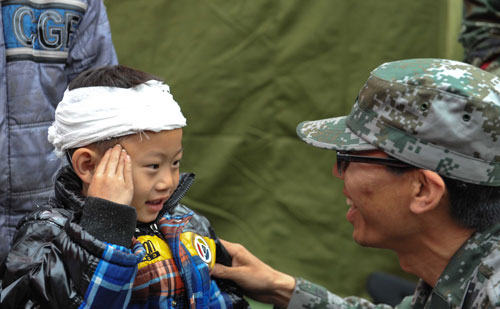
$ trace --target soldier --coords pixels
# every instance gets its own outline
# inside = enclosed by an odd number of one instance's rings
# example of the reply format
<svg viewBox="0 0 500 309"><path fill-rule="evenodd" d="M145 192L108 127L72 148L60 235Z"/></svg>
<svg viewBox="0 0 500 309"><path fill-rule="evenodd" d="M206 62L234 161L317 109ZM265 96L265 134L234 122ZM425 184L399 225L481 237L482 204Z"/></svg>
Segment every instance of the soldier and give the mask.
<svg viewBox="0 0 500 309"><path fill-rule="evenodd" d="M348 116L303 122L296 127L299 137L311 145L337 151L337 161L332 173L345 182L343 190L349 209L345 217L353 226L353 240L364 246L391 249L397 253L402 269L421 278L413 296L406 297L398 308L486 308L500 306L500 139L500 78L469 64L444 59L412 59L383 64L372 71ZM391 308L387 305L376 305L358 297L342 298L311 282L282 273L265 264L240 245L223 242L233 258L232 267L217 265L211 275L236 281L254 299L281 307L298 308Z"/></svg>

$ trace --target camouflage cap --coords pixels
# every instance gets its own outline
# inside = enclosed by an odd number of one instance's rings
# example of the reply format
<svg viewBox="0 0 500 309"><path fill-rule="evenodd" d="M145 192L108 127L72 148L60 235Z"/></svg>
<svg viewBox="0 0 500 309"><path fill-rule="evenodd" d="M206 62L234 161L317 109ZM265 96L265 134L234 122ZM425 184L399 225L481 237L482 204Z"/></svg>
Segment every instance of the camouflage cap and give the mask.
<svg viewBox="0 0 500 309"><path fill-rule="evenodd" d="M379 149L396 158L418 167L433 170L444 176L470 183L500 187L500 79L494 75L471 65L451 60L437 59L410 59L382 64L373 71L362 88L349 116L301 122L297 128L297 135L306 142L317 147L339 150L356 151Z"/></svg>

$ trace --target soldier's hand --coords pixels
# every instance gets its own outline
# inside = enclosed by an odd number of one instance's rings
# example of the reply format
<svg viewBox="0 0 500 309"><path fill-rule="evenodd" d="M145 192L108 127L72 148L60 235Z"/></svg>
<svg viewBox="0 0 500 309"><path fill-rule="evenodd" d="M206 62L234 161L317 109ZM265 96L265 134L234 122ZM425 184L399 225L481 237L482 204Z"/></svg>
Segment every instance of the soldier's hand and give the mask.
<svg viewBox="0 0 500 309"><path fill-rule="evenodd" d="M134 188L133 187L131 160L125 149L123 149L121 145L117 144L112 148L108 149L105 153L94 172L92 179L87 192L88 196L96 197L108 200L118 204L130 205L132 201Z"/></svg>
<svg viewBox="0 0 500 309"><path fill-rule="evenodd" d="M212 276L219 278L232 280L242 288L246 295L260 302L273 304L279 307L286 307L288 304L295 286L295 279L291 276L276 270L263 262L247 250L246 248L239 244L233 243L220 239L221 243L232 257L232 267L228 267L217 263L211 273Z"/></svg>

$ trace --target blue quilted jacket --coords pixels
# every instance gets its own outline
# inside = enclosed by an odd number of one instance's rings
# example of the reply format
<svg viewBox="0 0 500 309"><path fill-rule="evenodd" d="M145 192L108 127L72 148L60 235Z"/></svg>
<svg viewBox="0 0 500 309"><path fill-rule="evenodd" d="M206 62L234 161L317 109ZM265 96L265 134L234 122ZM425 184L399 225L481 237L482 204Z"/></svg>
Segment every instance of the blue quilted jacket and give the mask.
<svg viewBox="0 0 500 309"><path fill-rule="evenodd" d="M23 216L34 210L37 206L45 203L52 194L53 176L61 164L52 152L52 148L47 139L47 129L52 122L56 106L61 99L67 84L81 71L97 66L116 64L117 60L111 38L110 29L105 8L101 0L49 0L45 1L25 0L2 0L0 4L1 8L0 21L0 86L0 227L3 240L0 244L0 259L7 253L18 222Z"/></svg>

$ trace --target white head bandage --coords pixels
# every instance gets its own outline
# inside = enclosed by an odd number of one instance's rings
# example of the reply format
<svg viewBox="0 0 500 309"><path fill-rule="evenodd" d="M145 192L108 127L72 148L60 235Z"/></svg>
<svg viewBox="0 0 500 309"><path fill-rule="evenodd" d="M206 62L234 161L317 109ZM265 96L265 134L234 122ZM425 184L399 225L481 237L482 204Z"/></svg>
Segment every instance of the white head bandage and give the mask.
<svg viewBox="0 0 500 309"><path fill-rule="evenodd" d="M145 131L157 132L179 128L186 126L186 119L182 114L179 106L170 93L169 86L155 80L151 80L132 88L104 87L88 87L65 91L63 99L57 107L55 114L55 120L48 131L48 140L54 145L56 155L62 157L67 149L85 146L95 142Z"/></svg>

